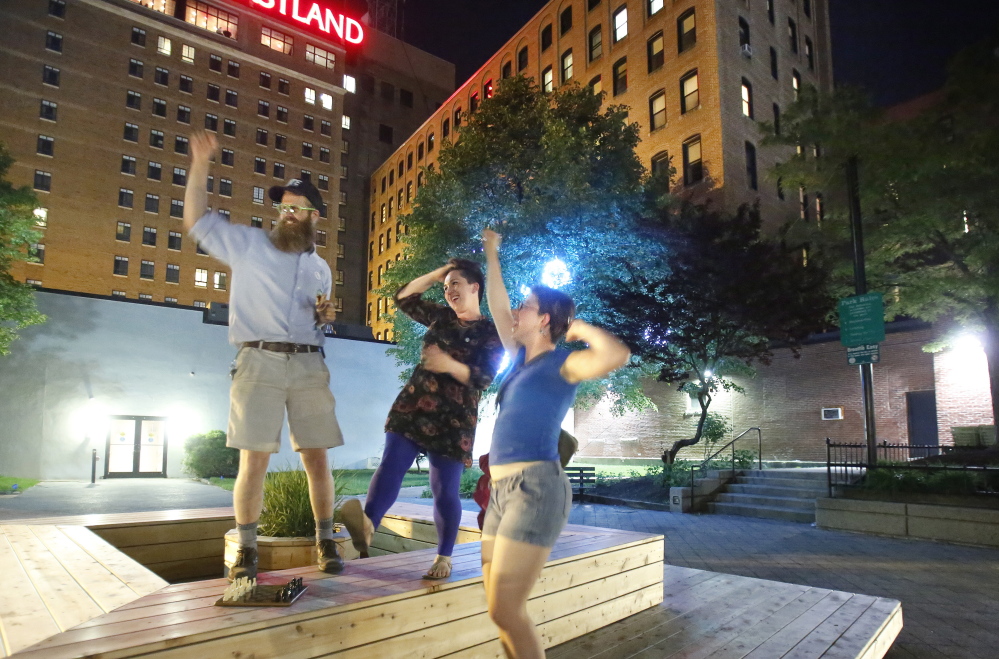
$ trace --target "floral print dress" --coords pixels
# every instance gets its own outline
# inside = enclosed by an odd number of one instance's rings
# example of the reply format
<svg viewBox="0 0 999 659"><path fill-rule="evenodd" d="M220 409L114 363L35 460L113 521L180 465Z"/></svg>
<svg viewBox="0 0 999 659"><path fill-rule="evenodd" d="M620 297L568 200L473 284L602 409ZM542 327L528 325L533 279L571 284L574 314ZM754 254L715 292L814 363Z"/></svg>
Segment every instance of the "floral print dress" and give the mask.
<svg viewBox="0 0 999 659"><path fill-rule="evenodd" d="M468 467L472 465L472 452L481 392L488 388L497 373L504 351L493 322L485 317L476 321L461 321L450 307L426 301L418 293L403 298L395 297L396 307L414 320L428 328L423 339L423 346L436 345L453 358L469 367L471 372L469 384L463 384L448 374L430 372L419 364L393 404L386 422L385 431L403 435L425 450L462 462Z"/></svg>

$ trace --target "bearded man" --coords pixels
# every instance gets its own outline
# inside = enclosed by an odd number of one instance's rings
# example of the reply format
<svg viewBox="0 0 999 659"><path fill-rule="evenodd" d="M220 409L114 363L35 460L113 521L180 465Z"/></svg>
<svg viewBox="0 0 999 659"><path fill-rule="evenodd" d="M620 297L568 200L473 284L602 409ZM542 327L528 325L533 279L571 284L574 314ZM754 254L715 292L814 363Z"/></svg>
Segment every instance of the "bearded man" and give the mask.
<svg viewBox="0 0 999 659"><path fill-rule="evenodd" d="M219 146L213 134L201 132L191 137L191 163L185 196L184 227L203 249L232 269L228 340L238 348L232 375L227 445L240 450L239 469L234 491L234 504L240 547L227 575L230 580L257 576L257 526L262 507L263 485L271 454L278 452L286 410L292 447L299 453L308 476L311 505L316 518L318 567L329 574L344 569L333 539L333 478L326 454L329 449L343 444L322 347L325 337L321 327L336 318L329 298L332 286L331 268L315 251L315 226L324 202L318 190L307 180L294 179L269 191L270 200L278 203L279 222L270 232L229 222L217 212L207 212L207 181L211 159Z"/></svg>

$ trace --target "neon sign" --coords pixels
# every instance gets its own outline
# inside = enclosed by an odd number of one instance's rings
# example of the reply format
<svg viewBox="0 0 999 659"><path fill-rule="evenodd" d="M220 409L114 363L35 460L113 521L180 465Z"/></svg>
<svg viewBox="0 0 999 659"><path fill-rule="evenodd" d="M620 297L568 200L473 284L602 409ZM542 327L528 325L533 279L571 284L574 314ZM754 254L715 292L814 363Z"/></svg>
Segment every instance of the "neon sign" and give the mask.
<svg viewBox="0 0 999 659"><path fill-rule="evenodd" d="M359 44L363 41L364 33L362 26L357 20L348 17L341 13L336 13L331 9L318 2L310 0L250 0L250 4L258 8L268 10L300 24L314 29L331 37L335 35L344 41L353 44Z"/></svg>

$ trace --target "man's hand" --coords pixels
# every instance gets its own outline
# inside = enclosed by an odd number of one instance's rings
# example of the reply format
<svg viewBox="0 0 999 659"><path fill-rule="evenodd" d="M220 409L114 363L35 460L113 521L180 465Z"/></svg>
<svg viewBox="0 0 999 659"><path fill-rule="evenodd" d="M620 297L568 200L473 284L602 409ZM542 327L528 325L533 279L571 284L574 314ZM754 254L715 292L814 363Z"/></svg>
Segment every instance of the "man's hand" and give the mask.
<svg viewBox="0 0 999 659"><path fill-rule="evenodd" d="M482 231L482 239L486 252L498 252L500 246L502 241L502 235L490 229L487 228Z"/></svg>
<svg viewBox="0 0 999 659"><path fill-rule="evenodd" d="M424 369L437 373L451 373L453 368L457 361L445 352L438 346L434 345L430 345L423 348L421 363Z"/></svg>
<svg viewBox="0 0 999 659"><path fill-rule="evenodd" d="M190 139L192 165L202 164L207 165L214 155L218 147L217 139L215 135L203 130L194 133Z"/></svg>
<svg viewBox="0 0 999 659"><path fill-rule="evenodd" d="M336 318L336 314L335 307L329 299L322 294L316 294L315 314L318 325L323 325L334 322Z"/></svg>

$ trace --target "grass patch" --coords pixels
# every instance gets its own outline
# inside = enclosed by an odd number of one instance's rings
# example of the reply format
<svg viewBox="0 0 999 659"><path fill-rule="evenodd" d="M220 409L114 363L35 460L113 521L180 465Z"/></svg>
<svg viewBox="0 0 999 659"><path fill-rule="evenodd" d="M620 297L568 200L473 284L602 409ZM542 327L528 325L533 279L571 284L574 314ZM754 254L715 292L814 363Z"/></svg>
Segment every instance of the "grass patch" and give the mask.
<svg viewBox="0 0 999 659"><path fill-rule="evenodd" d="M365 495L375 470L337 470L336 486L339 493L343 495ZM429 486L429 474L425 471L421 473L410 471L404 477L402 487L421 486ZM232 492L236 479L214 477L209 479L210 483Z"/></svg>
<svg viewBox="0 0 999 659"><path fill-rule="evenodd" d="M14 486L16 483L18 491L23 491L35 485L39 482L38 480L23 478L0 476L0 492L10 492L15 490Z"/></svg>
<svg viewBox="0 0 999 659"><path fill-rule="evenodd" d="M228 491L233 491L235 483L235 478L228 478L212 477L208 479L211 484L222 488Z"/></svg>

